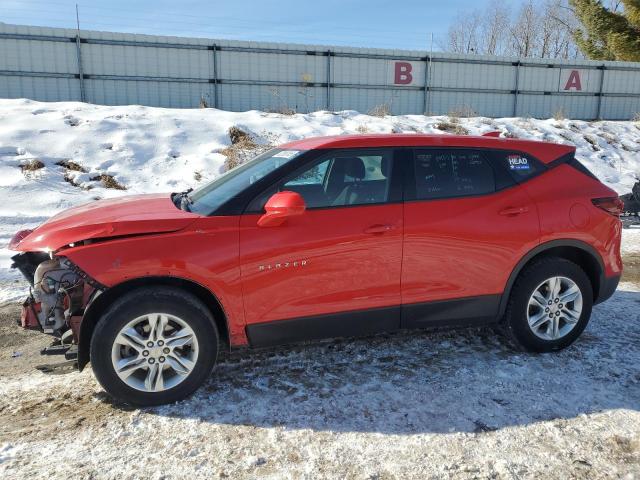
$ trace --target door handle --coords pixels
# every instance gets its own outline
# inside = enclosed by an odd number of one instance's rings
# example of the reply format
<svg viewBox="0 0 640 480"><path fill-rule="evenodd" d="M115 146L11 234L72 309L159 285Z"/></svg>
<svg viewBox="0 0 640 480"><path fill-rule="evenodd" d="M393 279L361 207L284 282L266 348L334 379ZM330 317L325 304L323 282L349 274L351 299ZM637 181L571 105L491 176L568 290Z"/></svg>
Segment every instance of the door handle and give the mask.
<svg viewBox="0 0 640 480"><path fill-rule="evenodd" d="M529 211L529 208L525 206L520 206L522 207L508 207L500 211L499 212L500 215L509 216L516 216L525 213Z"/></svg>
<svg viewBox="0 0 640 480"><path fill-rule="evenodd" d="M369 227L364 230L364 233L371 234L380 234L388 232L397 228L393 225L386 225L376 224L378 225L373 225Z"/></svg>

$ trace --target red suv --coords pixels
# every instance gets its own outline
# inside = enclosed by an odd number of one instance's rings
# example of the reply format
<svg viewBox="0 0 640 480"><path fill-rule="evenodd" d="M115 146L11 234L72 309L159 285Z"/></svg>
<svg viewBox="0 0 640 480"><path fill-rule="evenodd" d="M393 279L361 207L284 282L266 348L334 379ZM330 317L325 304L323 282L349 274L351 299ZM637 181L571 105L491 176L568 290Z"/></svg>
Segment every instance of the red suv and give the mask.
<svg viewBox="0 0 640 480"><path fill-rule="evenodd" d="M555 351L571 344L587 325L593 304L607 300L617 287L622 268L620 253L620 199L575 159L573 146L486 137L409 135L370 135L315 138L289 143L268 152L196 190L176 194L135 196L96 202L62 212L34 230L18 232L9 247L20 252L12 260L33 285L33 294L25 302L20 324L60 337L45 353L64 353L82 368L89 362L102 386L115 398L137 405L152 405L175 401L189 395L210 376L220 348L261 347L304 340L437 326L499 322L516 345L533 352Z"/></svg>

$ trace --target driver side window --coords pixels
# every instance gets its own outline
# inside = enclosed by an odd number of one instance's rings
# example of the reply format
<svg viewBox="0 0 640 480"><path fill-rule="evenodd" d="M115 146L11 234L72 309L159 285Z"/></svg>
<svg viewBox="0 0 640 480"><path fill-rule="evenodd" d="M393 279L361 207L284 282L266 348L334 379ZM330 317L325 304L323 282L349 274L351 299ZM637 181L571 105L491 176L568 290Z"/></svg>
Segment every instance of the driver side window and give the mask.
<svg viewBox="0 0 640 480"><path fill-rule="evenodd" d="M388 200L391 179L392 151L350 150L352 151L335 151L294 174L292 178L285 180L277 190L282 191L287 190L297 192L303 197L308 208L322 208L383 203Z"/></svg>

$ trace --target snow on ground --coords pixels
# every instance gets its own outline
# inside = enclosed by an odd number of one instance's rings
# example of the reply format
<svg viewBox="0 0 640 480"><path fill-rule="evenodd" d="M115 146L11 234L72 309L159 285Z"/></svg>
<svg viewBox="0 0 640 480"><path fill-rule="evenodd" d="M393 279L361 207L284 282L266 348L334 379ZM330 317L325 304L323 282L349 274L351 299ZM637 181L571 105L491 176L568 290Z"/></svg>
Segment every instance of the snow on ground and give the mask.
<svg viewBox="0 0 640 480"><path fill-rule="evenodd" d="M188 400L160 408L139 410L111 404L90 372L48 376L32 370L43 336L0 332L0 478L8 478L274 478L639 478L640 466L640 285L625 281L610 301L595 307L591 323L577 344L557 354L529 355L512 351L488 329L427 333L402 333L352 341L334 341L231 358L220 364L207 384ZM5 244L16 230L35 226L57 211L93 199L129 193L179 190L220 175L224 159L219 151L229 145L228 128L236 125L264 142L277 143L307 136L363 132L440 132L435 125L449 120L444 117L405 116L380 118L347 112L287 116L257 112L233 113L211 110L171 110L135 106L109 107L69 103L41 103L24 100L0 100L0 243ZM511 136L575 143L579 157L598 177L621 193L628 191L640 172L640 129L632 122L583 122L562 120L496 119L460 119L460 125L475 134L497 129ZM23 294L25 286L8 269L9 251L0 249L0 303ZM628 258L640 256L640 230L624 230L623 251ZM127 191L104 188L99 175L112 175ZM0 329L18 314L14 306L0 309ZM25 174L18 167L39 159L45 167ZM62 162L78 164L84 171L64 169Z"/></svg>
<svg viewBox="0 0 640 480"><path fill-rule="evenodd" d="M42 478L173 479L190 478L360 478L364 479L457 478L533 479L538 478L637 478L640 474L640 322L640 287L626 284L606 303L595 307L592 320L579 341L565 351L541 356L512 351L489 329L405 333L293 347L228 359L219 365L207 383L190 399L168 406L139 410L111 404L89 371L51 376L35 372L6 376L0 384L0 478ZM3 357L2 363L22 360Z"/></svg>
<svg viewBox="0 0 640 480"><path fill-rule="evenodd" d="M353 133L447 133L439 128L462 128L474 135L497 130L507 136L575 144L578 150L578 158L602 180L620 193L627 193L640 175L640 124L632 122L590 122L570 120L506 118L502 119L433 117L417 115L376 117L349 111L286 115L253 111L236 113L210 109L167 109L137 106L102 106L79 103L45 103L28 100L0 100L0 245L5 246L15 231L24 228L32 228L60 210L96 199L134 193L179 191L212 179L222 173L225 156L219 152L230 145L228 129L234 125L251 134L261 143L276 144L311 136ZM10 252L2 247L0 251L0 304L23 295L25 286L16 272L9 270ZM108 175L128 190L105 188L102 175ZM42 162L44 168L22 172L20 168Z"/></svg>

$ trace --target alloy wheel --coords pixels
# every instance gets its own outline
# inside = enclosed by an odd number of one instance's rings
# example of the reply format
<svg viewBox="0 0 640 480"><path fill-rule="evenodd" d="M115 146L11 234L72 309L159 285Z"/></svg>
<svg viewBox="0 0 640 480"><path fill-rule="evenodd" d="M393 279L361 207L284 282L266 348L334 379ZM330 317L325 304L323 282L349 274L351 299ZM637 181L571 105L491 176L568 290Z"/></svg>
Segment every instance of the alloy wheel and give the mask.
<svg viewBox="0 0 640 480"><path fill-rule="evenodd" d="M120 379L134 389L146 392L157 392L170 389L184 381L194 369L198 358L198 342L194 332L185 321L176 316L163 313L151 313L136 318L125 325L116 336L112 348L112 362L114 370Z"/></svg>
<svg viewBox="0 0 640 480"><path fill-rule="evenodd" d="M581 316L583 304L582 292L574 281L566 277L554 276L542 282L532 293L527 306L527 318L530 329L537 336L545 340L557 340L567 335L577 324Z"/></svg>

